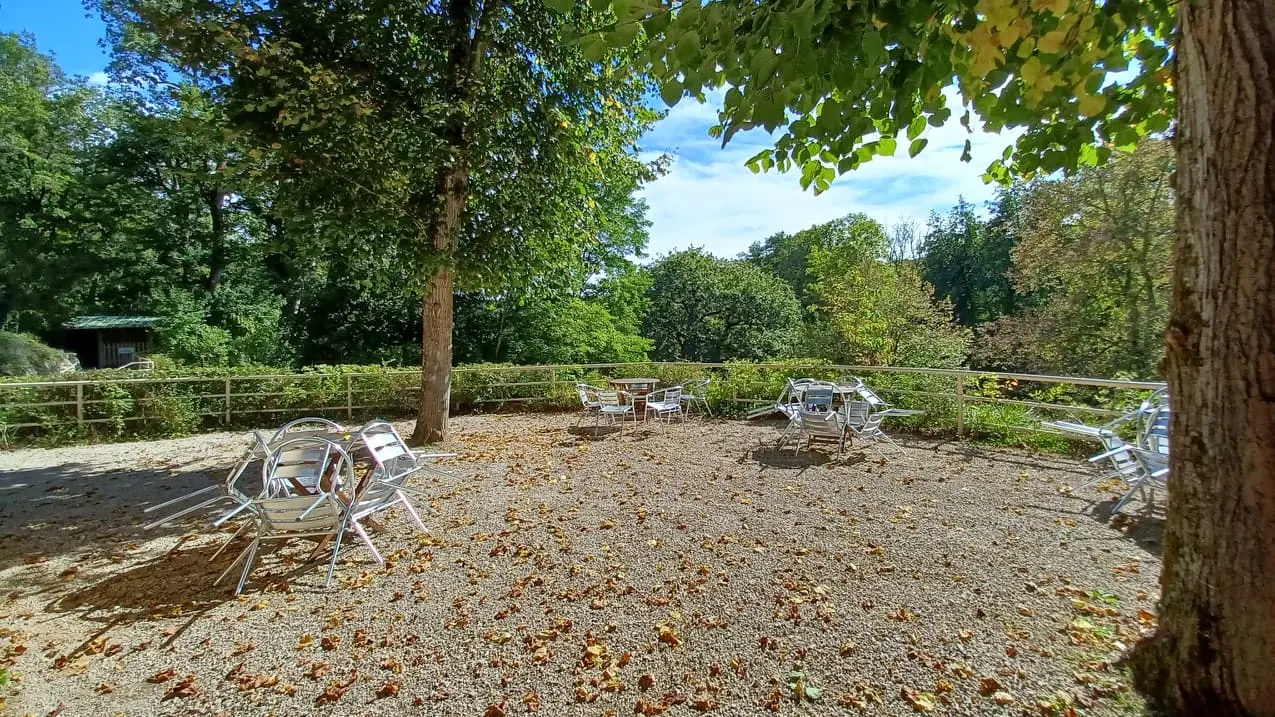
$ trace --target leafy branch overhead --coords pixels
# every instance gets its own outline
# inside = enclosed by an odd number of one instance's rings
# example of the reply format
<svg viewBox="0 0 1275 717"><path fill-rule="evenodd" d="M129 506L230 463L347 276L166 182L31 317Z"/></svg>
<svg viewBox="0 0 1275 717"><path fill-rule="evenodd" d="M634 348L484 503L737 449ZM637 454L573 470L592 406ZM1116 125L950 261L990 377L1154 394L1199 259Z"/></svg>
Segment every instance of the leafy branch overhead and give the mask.
<svg viewBox="0 0 1275 717"><path fill-rule="evenodd" d="M1167 0L961 0L950 2L911 0L795 0L760 3L731 0L675 4L661 0L611 0L615 22L580 39L586 57L599 57L605 47L626 45L640 29L646 35L648 68L660 84L660 95L670 107L687 94L703 101L707 91L724 89L723 106L713 133L727 143L740 131L759 127L776 135L774 146L748 160L753 171L800 169L802 186L822 191L838 176L879 155L892 156L903 143L911 157L927 148L926 129L957 119L968 131L1024 128L1014 147L991 163L984 178L998 181L1098 164L1115 148L1129 149L1142 137L1168 131L1175 113L1170 42L1176 27L1176 6ZM960 159L970 161L971 144L967 139Z"/></svg>

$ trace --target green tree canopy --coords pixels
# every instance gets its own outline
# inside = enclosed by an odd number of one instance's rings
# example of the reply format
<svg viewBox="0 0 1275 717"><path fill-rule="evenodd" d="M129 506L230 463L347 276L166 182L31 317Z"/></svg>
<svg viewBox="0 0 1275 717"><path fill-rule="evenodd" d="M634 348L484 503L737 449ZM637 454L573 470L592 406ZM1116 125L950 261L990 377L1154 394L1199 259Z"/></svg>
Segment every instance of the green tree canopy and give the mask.
<svg viewBox="0 0 1275 717"><path fill-rule="evenodd" d="M1174 154L1167 141L1148 141L1132 154L1115 156L1106 166L1083 170L1071 178L1039 180L1026 185L1014 226L1021 240L1014 251L1013 277L1018 291L1042 297L1040 305L994 323L981 353L986 364L1010 363L1027 371L1078 373L1084 375L1154 377L1164 349L1163 337L1167 322L1172 254L1174 192L1169 181L1174 169Z"/></svg>
<svg viewBox="0 0 1275 717"><path fill-rule="evenodd" d="M717 258L695 248L667 255L651 265L650 306L643 331L654 343L652 357L656 360L719 361L732 358L763 359L790 355L794 349L800 323L800 308L790 287L782 279L745 261Z"/></svg>

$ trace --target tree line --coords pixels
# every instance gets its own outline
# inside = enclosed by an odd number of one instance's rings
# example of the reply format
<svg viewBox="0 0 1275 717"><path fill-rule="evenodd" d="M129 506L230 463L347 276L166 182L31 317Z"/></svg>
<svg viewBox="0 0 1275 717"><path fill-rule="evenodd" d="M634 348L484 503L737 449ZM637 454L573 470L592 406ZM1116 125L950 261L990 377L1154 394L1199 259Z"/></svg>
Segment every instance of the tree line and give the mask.
<svg viewBox="0 0 1275 717"><path fill-rule="evenodd" d="M641 163L632 148L657 113L643 107L608 116L609 125L576 162L608 165L575 199L590 207L588 226L564 207L503 206L502 230L578 236L573 252L554 256L561 269L536 273L508 265L492 285L461 286L455 293L454 362L591 363L654 360L719 361L738 359L822 358L838 363L980 368L1146 378L1156 376L1167 310L1172 210L1172 152L1163 142L1148 140L1135 152L1069 177L1015 183L986 208L962 202L947 212L889 227L863 214L760 239L736 259L715 257L693 248L654 258L642 257L649 224L635 190L661 173L668 162ZM5 330L48 335L65 319L76 314L151 314L163 316L160 351L175 361L197 365L416 364L420 358L422 284L405 249L338 207L315 206L264 160L226 138L217 109L194 84L178 85L159 106L67 76L26 37L7 35L0 44L4 135L0 319ZM485 210L478 206L465 230L477 242L488 241Z"/></svg>

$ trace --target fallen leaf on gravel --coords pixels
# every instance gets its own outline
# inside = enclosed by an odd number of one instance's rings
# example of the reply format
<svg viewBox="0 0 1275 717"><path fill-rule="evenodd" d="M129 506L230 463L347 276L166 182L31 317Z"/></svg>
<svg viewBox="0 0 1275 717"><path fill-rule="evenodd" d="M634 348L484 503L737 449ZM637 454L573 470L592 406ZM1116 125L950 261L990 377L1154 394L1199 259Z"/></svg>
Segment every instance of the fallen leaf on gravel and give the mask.
<svg viewBox="0 0 1275 717"><path fill-rule="evenodd" d="M682 645L682 639L674 626L670 623L666 621L657 622L657 629L660 642L672 647L676 647Z"/></svg>
<svg viewBox="0 0 1275 717"><path fill-rule="evenodd" d="M483 717L507 717L506 705L506 701L502 700L500 703L490 704L483 713Z"/></svg>
<svg viewBox="0 0 1275 717"><path fill-rule="evenodd" d="M917 693L905 687L901 689L901 697L910 704L915 711L928 713L934 711L937 705L936 699L933 694L923 692Z"/></svg>
<svg viewBox="0 0 1275 717"><path fill-rule="evenodd" d="M536 692L532 691L527 693L522 700L526 708L527 712L532 713L537 712L541 705L541 700L539 696Z"/></svg>
<svg viewBox="0 0 1275 717"><path fill-rule="evenodd" d="M1002 691L998 691L992 695L992 699L1000 705L1008 705L1015 702L1015 698L1010 693Z"/></svg>
<svg viewBox="0 0 1275 717"><path fill-rule="evenodd" d="M979 684L979 692L984 696L988 696L1002 689L1001 683L993 677L986 677L981 680Z"/></svg>
<svg viewBox="0 0 1275 717"><path fill-rule="evenodd" d="M699 694L690 703L689 707L694 711L699 712L708 712L718 709L718 704L712 700L710 696L706 694Z"/></svg>
<svg viewBox="0 0 1275 717"><path fill-rule="evenodd" d="M588 704L594 702L600 695L600 693L591 693L583 687L577 687L575 693L575 698L576 702Z"/></svg>
<svg viewBox="0 0 1275 717"><path fill-rule="evenodd" d="M661 714L670 707L660 703L649 703L639 698L635 704L634 709L634 714L641 715L648 717Z"/></svg>
<svg viewBox="0 0 1275 717"><path fill-rule="evenodd" d="M639 688L644 691L649 690L654 684L654 677L649 672L639 677L638 684Z"/></svg>
<svg viewBox="0 0 1275 717"><path fill-rule="evenodd" d="M332 681L320 696L316 699L316 704L320 706L338 701L358 679L358 673L356 669L346 682Z"/></svg>
<svg viewBox="0 0 1275 717"><path fill-rule="evenodd" d="M111 683L105 682L101 682L96 685L95 690L98 694L108 694L113 693L115 688Z"/></svg>
<svg viewBox="0 0 1275 717"><path fill-rule="evenodd" d="M806 681L803 671L793 671L790 675L789 682L789 686L792 691L794 699L798 702L806 702L819 700L822 695L822 689L810 684Z"/></svg>
<svg viewBox="0 0 1275 717"><path fill-rule="evenodd" d="M332 635L328 636L324 636L320 641L320 644L323 650L328 651L333 651L338 647L341 639L339 635Z"/></svg>
<svg viewBox="0 0 1275 717"><path fill-rule="evenodd" d="M397 697L401 689L401 685L399 682L391 680L386 682L377 690L376 694L378 698L386 698Z"/></svg>
<svg viewBox="0 0 1275 717"><path fill-rule="evenodd" d="M199 694L200 690L196 684L196 679L194 675L187 675L167 690L163 699L165 700L175 698L186 698L193 697Z"/></svg>
<svg viewBox="0 0 1275 717"><path fill-rule="evenodd" d="M512 640L513 636L510 632L486 632L483 638L496 645L502 645Z"/></svg>
<svg viewBox="0 0 1275 717"><path fill-rule="evenodd" d="M171 669L167 669L153 675L147 679L147 682L159 684L168 681L176 675L175 671Z"/></svg>
<svg viewBox="0 0 1275 717"><path fill-rule="evenodd" d="M304 650L313 646L314 642L314 636L308 633L300 638L296 647L297 650Z"/></svg>

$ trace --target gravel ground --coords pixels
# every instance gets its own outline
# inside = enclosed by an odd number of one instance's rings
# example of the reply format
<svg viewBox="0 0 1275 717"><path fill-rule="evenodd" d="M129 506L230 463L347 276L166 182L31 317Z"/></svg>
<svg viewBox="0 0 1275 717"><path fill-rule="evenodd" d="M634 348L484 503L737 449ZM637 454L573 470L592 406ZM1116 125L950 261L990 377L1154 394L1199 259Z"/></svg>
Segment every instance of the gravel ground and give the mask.
<svg viewBox="0 0 1275 717"><path fill-rule="evenodd" d="M0 627L0 643L10 680L5 692L9 714L113 715L406 714L488 715L770 714L1134 714L1140 709L1115 661L1155 620L1161 519L1146 513L1112 527L1106 519L1113 492L1066 489L1090 475L1082 460L924 439L903 439L903 453L886 462L852 448L842 459L772 450L778 423L703 420L601 435L574 430L569 415L496 415L455 419L450 479L423 477L417 484L433 497L421 512L432 534L419 534L404 515L390 515L374 540L390 562L380 571L361 544L347 543L331 589L305 540L266 554L239 600L211 583L237 549L208 560L224 539L199 516L165 531L142 532L143 508L219 478L242 449L243 435L225 433L156 442L0 453Z"/></svg>

